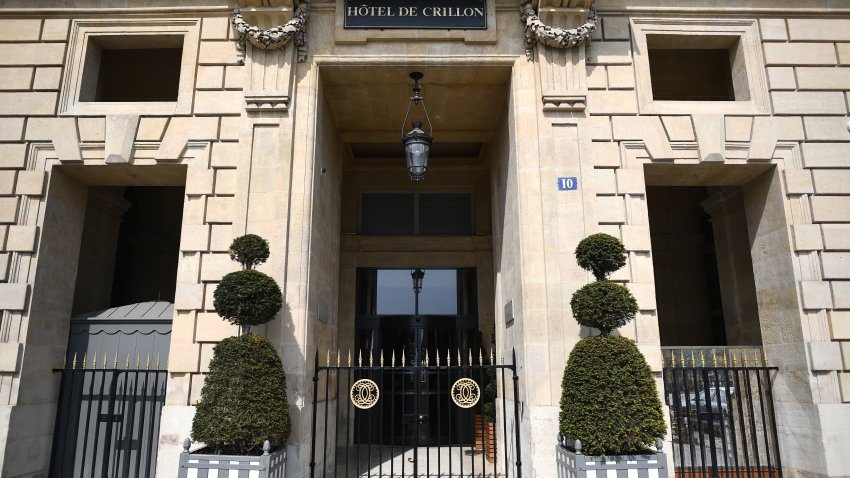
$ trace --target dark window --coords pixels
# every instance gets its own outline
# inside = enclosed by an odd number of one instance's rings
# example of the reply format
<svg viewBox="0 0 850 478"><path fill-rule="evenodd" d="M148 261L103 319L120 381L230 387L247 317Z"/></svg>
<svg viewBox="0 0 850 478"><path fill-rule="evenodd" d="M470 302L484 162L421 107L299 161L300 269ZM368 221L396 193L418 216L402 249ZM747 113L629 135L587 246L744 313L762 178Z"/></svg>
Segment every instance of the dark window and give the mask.
<svg viewBox="0 0 850 478"><path fill-rule="evenodd" d="M743 56L738 54L740 46L737 38L722 36L713 37L658 35L649 35L647 39L650 74L654 101L732 101L749 99L749 92Z"/></svg>
<svg viewBox="0 0 850 478"><path fill-rule="evenodd" d="M471 193L366 193L362 195L360 234L369 235L474 235L473 210L473 198Z"/></svg>
<svg viewBox="0 0 850 478"><path fill-rule="evenodd" d="M414 193L370 193L362 195L361 233L367 235L410 235L415 233L414 210Z"/></svg>
<svg viewBox="0 0 850 478"><path fill-rule="evenodd" d="M473 235L472 214L472 196L467 193L424 193L419 195L419 234L426 235Z"/></svg>
<svg viewBox="0 0 850 478"><path fill-rule="evenodd" d="M183 35L139 35L117 36L95 36L88 42L79 100L85 102L177 102L179 89L183 51Z"/></svg>

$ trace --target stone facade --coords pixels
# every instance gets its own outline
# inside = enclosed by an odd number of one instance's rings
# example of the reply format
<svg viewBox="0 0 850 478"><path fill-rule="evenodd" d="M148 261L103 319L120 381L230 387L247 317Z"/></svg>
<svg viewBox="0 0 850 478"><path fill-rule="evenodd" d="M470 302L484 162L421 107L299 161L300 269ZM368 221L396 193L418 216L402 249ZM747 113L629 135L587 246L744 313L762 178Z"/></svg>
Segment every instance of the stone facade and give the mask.
<svg viewBox="0 0 850 478"><path fill-rule="evenodd" d="M300 63L299 44L272 51L238 46L230 21L233 5L216 0L116 2L85 0L79 2L7 0L0 4L0 463L2 477L44 476L49 465L59 380L51 370L63 364L89 185L186 185L166 401L160 428L158 476L173 477L215 343L238 331L215 314L211 298L218 279L235 268L226 251L232 238L250 231L268 238L273 255L260 269L279 280L286 304L278 319L261 330L277 345L286 367L293 420L287 476L309 477L312 355L316 349L352 347L353 277L357 266L477 266L482 320L492 325L501 354L516 348L519 363L522 416L524 469L532 476L555 477L554 445L563 365L582 332L570 316L571 293L591 279L572 259L576 243L588 234L603 232L622 238L629 252L629 263L613 279L627 283L640 304L639 318L620 332L636 341L660 379L662 364L646 186L739 186L746 213L735 216L748 230L762 340L769 365L778 367L775 392L783 467L787 476L850 476L850 239L850 8L830 0L710 1L597 0L598 23L590 43L563 50L535 44L528 62L520 6L516 0L490 0L487 30L345 30L341 20L342 0L313 0L306 30L306 58ZM357 236L350 205L366 175L350 171L352 138L365 134L345 125L345 112L362 107L356 96L335 92L329 79L347 69L413 67L472 71L458 81L474 82L476 68L494 68L506 73L493 130L482 133L481 165L462 170L462 185L493 199L476 214L481 236L446 243L415 239L406 247ZM184 38L175 102L81 102L87 51L91 38L120 35L137 38L155 34ZM647 51L655 37L668 35L711 40L732 38L736 47L733 71L737 101L654 101ZM559 28L579 27L587 20L588 1L539 0L540 21ZM240 1L246 20L264 29L290 21L294 8L289 0ZM558 176L577 176L581 189L565 193L555 187ZM384 120L375 111L363 113L363 131ZM503 306L511 301L514 321L506 326ZM379 182L387 189L400 182L392 177ZM394 129L402 116L387 119Z"/></svg>

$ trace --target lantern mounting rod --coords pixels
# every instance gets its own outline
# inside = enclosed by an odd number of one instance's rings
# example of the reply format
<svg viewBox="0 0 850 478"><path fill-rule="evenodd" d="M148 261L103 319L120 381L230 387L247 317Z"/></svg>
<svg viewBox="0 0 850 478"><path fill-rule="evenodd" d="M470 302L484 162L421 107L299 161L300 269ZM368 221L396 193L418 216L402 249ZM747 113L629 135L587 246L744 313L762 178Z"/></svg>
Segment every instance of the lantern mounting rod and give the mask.
<svg viewBox="0 0 850 478"><path fill-rule="evenodd" d="M410 78L414 80L413 92L413 96L411 96L402 126L402 136L405 136L405 130L410 111L413 105L421 105L427 121L429 129L428 132L429 136L433 136L433 127L429 115L425 106L424 97L421 96L421 88L419 81L425 76L422 72L414 71L409 74Z"/></svg>

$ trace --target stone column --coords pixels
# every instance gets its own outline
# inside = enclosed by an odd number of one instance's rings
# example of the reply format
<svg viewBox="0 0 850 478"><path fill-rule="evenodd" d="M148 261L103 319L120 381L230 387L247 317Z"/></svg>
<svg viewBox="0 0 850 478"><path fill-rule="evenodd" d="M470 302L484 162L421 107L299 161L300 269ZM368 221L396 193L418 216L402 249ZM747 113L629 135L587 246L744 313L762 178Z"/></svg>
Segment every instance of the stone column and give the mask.
<svg viewBox="0 0 850 478"><path fill-rule="evenodd" d="M722 300L727 345L761 345L761 338L757 298L753 274L753 269L745 206L740 188L730 187L717 192L700 204L711 217Z"/></svg>

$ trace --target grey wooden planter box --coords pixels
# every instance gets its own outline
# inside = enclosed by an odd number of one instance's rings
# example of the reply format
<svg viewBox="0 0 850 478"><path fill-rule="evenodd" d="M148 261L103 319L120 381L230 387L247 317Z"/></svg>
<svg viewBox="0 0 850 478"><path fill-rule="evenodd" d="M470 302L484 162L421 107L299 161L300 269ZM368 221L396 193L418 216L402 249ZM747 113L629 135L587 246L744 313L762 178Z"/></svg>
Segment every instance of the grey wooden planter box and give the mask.
<svg viewBox="0 0 850 478"><path fill-rule="evenodd" d="M666 455L662 452L660 444L656 453L640 455L598 456L590 456L582 454L580 441L576 440L573 447L578 451L573 451L567 447L565 440L561 440L556 446L557 472L559 478L625 478L630 476L630 470L637 470L636 478L668 478L667 463Z"/></svg>
<svg viewBox="0 0 850 478"><path fill-rule="evenodd" d="M187 438L183 445L184 451L180 454L178 478L209 478L211 470L218 470L217 477L222 478L283 478L285 469L286 447L282 446L272 451L268 440L263 445L264 454L259 456L221 455L202 454L203 448L194 452L189 452L191 441Z"/></svg>

